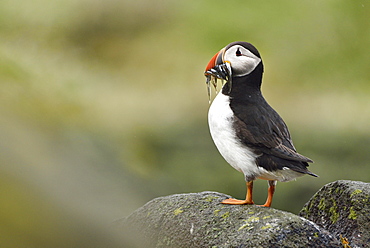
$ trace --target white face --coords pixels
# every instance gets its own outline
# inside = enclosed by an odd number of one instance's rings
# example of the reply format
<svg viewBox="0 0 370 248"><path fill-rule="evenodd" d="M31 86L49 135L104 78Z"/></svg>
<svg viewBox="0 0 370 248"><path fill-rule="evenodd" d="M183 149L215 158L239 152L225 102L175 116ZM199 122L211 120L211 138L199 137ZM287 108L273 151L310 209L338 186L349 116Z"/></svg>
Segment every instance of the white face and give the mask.
<svg viewBox="0 0 370 248"><path fill-rule="evenodd" d="M232 75L238 77L244 76L247 75L253 71L261 61L262 60L247 49L240 45L235 45L226 50L223 59L226 62L230 62L232 70Z"/></svg>

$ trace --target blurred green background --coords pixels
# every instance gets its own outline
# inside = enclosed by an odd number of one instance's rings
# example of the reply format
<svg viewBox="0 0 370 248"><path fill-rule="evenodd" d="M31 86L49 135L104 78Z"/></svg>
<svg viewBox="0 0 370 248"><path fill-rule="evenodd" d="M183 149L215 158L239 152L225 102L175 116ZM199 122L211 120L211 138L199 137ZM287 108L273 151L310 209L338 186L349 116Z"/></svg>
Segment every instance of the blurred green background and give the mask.
<svg viewBox="0 0 370 248"><path fill-rule="evenodd" d="M259 49L265 65L263 92L267 100L280 114L288 124L297 150L315 161L310 168L319 178L306 176L293 182L279 183L272 207L297 213L315 192L326 183L340 179L370 181L370 121L369 0L301 1L221 1L217 0L183 1L53 0L15 1L1 0L0 8L0 247L110 247L123 245L125 241L105 228L113 221L125 216L155 197L178 193L209 191L218 191L239 198L245 197L244 176L226 163L215 148L208 131L207 112L209 107L203 71L210 58L222 47L235 40L249 41ZM260 180L255 185L255 202L263 204L267 193L267 183Z"/></svg>

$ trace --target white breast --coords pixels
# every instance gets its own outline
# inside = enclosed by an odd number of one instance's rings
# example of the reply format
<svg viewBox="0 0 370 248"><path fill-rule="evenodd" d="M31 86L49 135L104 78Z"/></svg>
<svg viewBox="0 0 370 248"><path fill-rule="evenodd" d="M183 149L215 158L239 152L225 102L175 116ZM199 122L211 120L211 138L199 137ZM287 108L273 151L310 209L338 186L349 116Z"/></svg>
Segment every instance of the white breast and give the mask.
<svg viewBox="0 0 370 248"><path fill-rule="evenodd" d="M255 160L257 157L252 150L247 147L240 142L233 128L232 129L234 116L229 104L230 104L229 97L220 92L213 101L208 114L208 119L211 135L216 146L223 157L231 166L245 175L246 180L253 180L257 178L268 180L289 181L303 175L303 174L293 171L286 167L282 170L274 171L268 171L261 167L257 166Z"/></svg>
<svg viewBox="0 0 370 248"><path fill-rule="evenodd" d="M239 141L233 128L232 129L233 121L233 113L229 105L229 97L220 92L213 101L208 114L208 119L211 135L216 146L223 157L232 167L241 172L248 178L258 177L261 173L255 162L256 155Z"/></svg>

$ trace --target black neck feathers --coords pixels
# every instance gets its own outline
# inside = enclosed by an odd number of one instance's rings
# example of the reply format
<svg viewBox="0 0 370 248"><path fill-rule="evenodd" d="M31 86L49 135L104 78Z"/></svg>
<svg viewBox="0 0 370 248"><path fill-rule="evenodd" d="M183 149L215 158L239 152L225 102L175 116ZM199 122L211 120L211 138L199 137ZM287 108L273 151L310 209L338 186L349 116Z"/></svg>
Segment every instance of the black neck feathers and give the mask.
<svg viewBox="0 0 370 248"><path fill-rule="evenodd" d="M232 77L231 83L226 83L222 89L222 93L229 96L233 99L238 99L242 100L242 99L246 100L246 98L251 100L256 97L258 98L262 96L260 90L262 82L263 66L262 61L255 69L254 71L249 74L242 77ZM231 86L231 91L230 89Z"/></svg>

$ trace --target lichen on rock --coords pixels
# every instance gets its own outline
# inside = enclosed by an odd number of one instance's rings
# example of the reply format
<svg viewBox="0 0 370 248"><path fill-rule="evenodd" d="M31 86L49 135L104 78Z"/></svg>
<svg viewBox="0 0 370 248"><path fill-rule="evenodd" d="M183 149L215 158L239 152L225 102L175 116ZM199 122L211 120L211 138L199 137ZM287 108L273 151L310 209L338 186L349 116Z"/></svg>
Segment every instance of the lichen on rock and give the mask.
<svg viewBox="0 0 370 248"><path fill-rule="evenodd" d="M305 219L294 214L270 208L265 208L253 205L224 205L219 203L230 196L215 192L201 192L203 193L180 194L157 198L149 202L126 218L116 222L116 227L126 233L136 234L137 247L339 247L340 243L328 231Z"/></svg>
<svg viewBox="0 0 370 248"><path fill-rule="evenodd" d="M369 199L370 193L370 183L359 182L357 181L340 180L328 184L321 188L310 200L304 207L300 213L301 216L310 220L316 223L330 232L337 238L341 236L347 238L351 247L370 247L370 203Z"/></svg>

